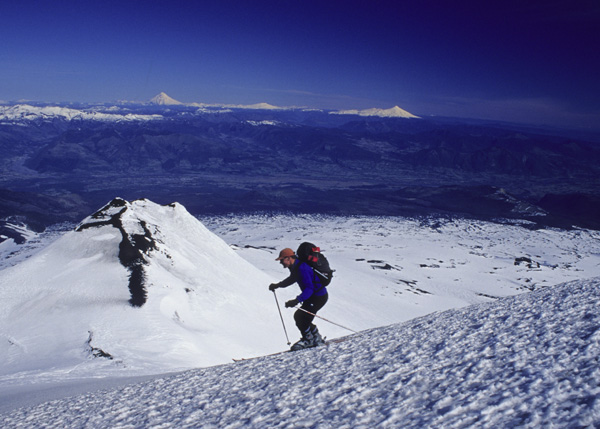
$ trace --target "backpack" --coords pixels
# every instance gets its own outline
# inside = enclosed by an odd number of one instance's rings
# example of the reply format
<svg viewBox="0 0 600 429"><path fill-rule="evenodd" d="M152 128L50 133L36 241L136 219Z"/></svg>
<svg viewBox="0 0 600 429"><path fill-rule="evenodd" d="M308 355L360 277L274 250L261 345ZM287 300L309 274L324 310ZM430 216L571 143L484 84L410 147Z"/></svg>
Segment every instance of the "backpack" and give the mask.
<svg viewBox="0 0 600 429"><path fill-rule="evenodd" d="M320 248L309 242L304 242L297 248L296 255L300 261L309 265L313 270L315 276L319 278L322 286L324 287L329 285L333 276L333 272L336 271L330 268L329 263L325 256L321 253Z"/></svg>

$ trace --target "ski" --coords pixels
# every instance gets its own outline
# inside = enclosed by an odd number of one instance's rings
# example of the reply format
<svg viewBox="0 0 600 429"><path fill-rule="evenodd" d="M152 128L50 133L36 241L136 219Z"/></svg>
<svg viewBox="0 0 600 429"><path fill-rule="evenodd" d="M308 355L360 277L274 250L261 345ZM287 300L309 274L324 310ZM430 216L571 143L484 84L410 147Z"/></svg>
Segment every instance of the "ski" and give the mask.
<svg viewBox="0 0 600 429"><path fill-rule="evenodd" d="M240 362L245 361L252 360L264 357L275 356L290 352L295 352L299 351L312 349L339 343L344 342L350 339L352 335L348 336L327 340L327 337L324 337L324 344L317 346L312 346L297 350L286 350L268 354L266 355L257 356L249 358L231 358L235 362Z"/></svg>
<svg viewBox="0 0 600 429"><path fill-rule="evenodd" d="M257 356L249 358L232 358L233 362L238 362L252 360L260 358L265 357L275 356L290 352L294 352L311 349L311 348L315 348L318 346L312 346L314 347L309 347L302 349L296 350L292 350L290 349L277 352L259 356Z"/></svg>
<svg viewBox="0 0 600 429"><path fill-rule="evenodd" d="M264 357L275 356L279 355L284 353L291 352L291 350L286 350L278 352L277 352L265 355L257 356L249 358L233 358L231 359L235 362L239 362L252 360Z"/></svg>

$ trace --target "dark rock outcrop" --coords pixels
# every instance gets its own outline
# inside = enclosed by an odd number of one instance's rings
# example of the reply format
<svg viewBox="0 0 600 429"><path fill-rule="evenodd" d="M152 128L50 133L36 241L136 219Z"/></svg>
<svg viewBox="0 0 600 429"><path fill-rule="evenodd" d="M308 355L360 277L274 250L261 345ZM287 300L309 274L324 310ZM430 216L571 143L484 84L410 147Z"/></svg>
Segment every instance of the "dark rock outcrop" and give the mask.
<svg viewBox="0 0 600 429"><path fill-rule="evenodd" d="M145 276L144 267L147 263L145 256L152 250L156 250L156 244L151 233L147 227L146 222L140 220L140 225L145 234L130 233L126 230L122 221L122 217L127 209L127 202L119 198L115 198L107 205L92 215L89 221L83 223L76 228L76 231L82 231L86 229L109 225L118 229L122 236L122 240L119 245L119 262L130 271L129 286L131 297L129 301L132 306L139 307L145 304L147 297L147 291L145 283L146 278Z"/></svg>

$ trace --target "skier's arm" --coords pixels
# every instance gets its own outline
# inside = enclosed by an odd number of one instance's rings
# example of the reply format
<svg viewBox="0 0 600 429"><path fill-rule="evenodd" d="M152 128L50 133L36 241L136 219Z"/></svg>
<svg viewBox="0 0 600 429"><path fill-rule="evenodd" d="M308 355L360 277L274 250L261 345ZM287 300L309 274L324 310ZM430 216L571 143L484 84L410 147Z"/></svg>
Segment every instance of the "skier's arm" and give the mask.
<svg viewBox="0 0 600 429"><path fill-rule="evenodd" d="M292 274L287 278L278 283L277 284L277 288L285 288L295 283L296 281L296 279L294 275Z"/></svg>

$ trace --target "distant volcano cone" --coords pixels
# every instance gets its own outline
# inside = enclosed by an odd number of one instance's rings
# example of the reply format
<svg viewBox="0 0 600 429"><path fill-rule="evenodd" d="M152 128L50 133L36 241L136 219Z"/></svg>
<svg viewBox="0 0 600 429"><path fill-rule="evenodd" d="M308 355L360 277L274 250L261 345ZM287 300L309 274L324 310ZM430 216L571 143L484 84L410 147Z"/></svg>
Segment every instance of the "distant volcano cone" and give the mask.
<svg viewBox="0 0 600 429"><path fill-rule="evenodd" d="M184 103L182 103L172 98L165 93L161 92L150 100L150 104L161 105L180 105Z"/></svg>
<svg viewBox="0 0 600 429"><path fill-rule="evenodd" d="M382 109L376 108L361 110L343 110L331 113L340 114L346 114L364 116L373 116L395 118L419 118L419 117L397 106L395 106L389 109Z"/></svg>

